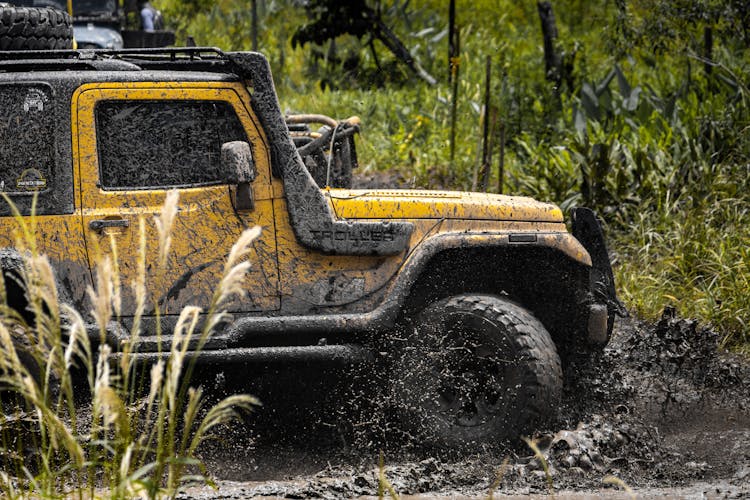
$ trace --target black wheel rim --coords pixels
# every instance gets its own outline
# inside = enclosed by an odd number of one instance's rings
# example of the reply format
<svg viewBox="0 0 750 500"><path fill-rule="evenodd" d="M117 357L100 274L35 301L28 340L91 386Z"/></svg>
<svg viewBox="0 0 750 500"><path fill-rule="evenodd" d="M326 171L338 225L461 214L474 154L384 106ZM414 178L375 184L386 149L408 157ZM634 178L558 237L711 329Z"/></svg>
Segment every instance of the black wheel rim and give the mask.
<svg viewBox="0 0 750 500"><path fill-rule="evenodd" d="M411 370L413 381L418 406L445 424L462 427L477 427L506 420L514 408L521 382L515 348L508 338L503 327L482 316L469 312L455 312L442 317L442 321L422 325L415 334L419 336L419 348L414 352L417 358Z"/></svg>

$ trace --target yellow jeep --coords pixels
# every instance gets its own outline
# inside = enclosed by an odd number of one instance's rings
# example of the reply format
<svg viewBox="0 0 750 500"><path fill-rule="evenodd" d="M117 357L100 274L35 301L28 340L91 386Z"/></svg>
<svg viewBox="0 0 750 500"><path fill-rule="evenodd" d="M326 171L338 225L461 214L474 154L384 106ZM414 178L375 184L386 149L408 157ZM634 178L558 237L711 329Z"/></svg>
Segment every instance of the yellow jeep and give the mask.
<svg viewBox="0 0 750 500"><path fill-rule="evenodd" d="M528 198L464 192L407 190L357 190L317 186L300 156L281 113L267 61L260 53L225 53L215 48L155 49L0 53L0 157L3 165L0 187L26 216L36 196L38 245L53 261L63 299L85 315L92 309L87 294L97 257L116 246L122 284L135 280L139 250L139 217L146 220L148 263L157 261L157 234L153 222L170 190L179 190L179 210L174 229L172 264L164 277L149 279L149 299L137 355L147 361L161 356L154 335L157 317L166 332L185 305L208 306L231 246L246 227L262 226L262 234L255 244L247 279L248 299L231 303L231 318L196 357L207 362L321 361L335 363L381 360L384 345L391 359L392 388L409 425L419 430L426 440L451 446L515 436L552 412L562 390L564 362L574 353L595 349L607 343L616 305L612 274L600 228L592 212L584 208L574 212L572 234L567 230L560 208ZM24 315L27 300L14 275L25 256L14 248L12 212L6 206L0 213L0 254L9 304ZM130 286L122 286L122 324L109 327L106 340L115 350L126 340L136 301ZM92 328L92 341L99 342L99 333Z"/></svg>

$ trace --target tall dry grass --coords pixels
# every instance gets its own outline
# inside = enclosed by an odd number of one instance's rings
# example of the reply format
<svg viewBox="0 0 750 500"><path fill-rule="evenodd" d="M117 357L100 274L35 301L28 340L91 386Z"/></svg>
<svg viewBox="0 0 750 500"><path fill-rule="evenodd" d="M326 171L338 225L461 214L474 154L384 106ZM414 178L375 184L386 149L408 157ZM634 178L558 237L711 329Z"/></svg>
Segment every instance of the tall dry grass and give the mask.
<svg viewBox="0 0 750 500"><path fill-rule="evenodd" d="M22 266L14 272L28 300L27 311L10 309L5 285L0 288L0 383L5 420L1 427L0 492L7 498L52 498L67 497L154 498L175 496L188 481L212 483L196 452L217 426L231 422L260 403L250 395L233 395L208 408L202 389L189 385L196 358L187 356L192 342L200 352L224 316L224 307L231 298L244 295L244 278L250 264L246 259L260 228L247 229L233 247L224 267L222 277L207 311L190 305L182 310L173 332L164 332L165 357L145 371L138 362L137 344L141 334L147 294L146 252L147 224L155 224L159 241L158 276L164 276L169 262L173 224L177 216L178 194L175 190L167 195L161 214L152 221L141 218L136 226L140 237L137 278L131 283L120 283L116 239L110 238L110 250L97 261L94 286L87 290L93 309L88 312L98 331L98 341L90 339L83 314L60 301L50 260L39 251L35 216L23 216L14 208L16 247L25 258ZM120 319L121 286L132 286L138 301L129 340L121 346L117 358L104 340L111 323Z"/></svg>

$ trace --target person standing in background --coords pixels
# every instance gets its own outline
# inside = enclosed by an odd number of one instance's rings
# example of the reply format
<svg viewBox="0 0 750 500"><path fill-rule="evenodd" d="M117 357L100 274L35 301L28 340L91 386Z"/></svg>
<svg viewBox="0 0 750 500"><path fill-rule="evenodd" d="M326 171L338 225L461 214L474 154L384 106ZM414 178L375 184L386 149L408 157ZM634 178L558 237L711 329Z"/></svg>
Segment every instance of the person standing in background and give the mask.
<svg viewBox="0 0 750 500"><path fill-rule="evenodd" d="M163 28L163 21L161 13L147 1L139 1L138 4L142 29L147 32L153 32Z"/></svg>

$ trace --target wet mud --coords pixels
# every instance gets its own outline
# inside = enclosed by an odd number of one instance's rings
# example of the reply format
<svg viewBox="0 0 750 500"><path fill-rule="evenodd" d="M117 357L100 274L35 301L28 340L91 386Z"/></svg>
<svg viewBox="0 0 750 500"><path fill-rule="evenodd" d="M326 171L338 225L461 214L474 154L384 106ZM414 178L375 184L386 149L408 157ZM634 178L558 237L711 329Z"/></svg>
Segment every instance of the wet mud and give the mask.
<svg viewBox="0 0 750 500"><path fill-rule="evenodd" d="M216 477L218 489L189 487L183 498L341 498L377 496L381 474L401 497L488 498L553 494L562 498L618 496L628 489L645 496L744 498L750 496L750 361L720 350L718 334L668 310L655 325L632 318L618 319L611 342L600 354L575 357L565 365L565 394L556 415L529 437L540 453L523 441L486 443L469 452L459 453L430 449L404 435L390 413L386 385L366 368L359 371L327 371L321 366L293 367L261 367L249 374L244 366L233 370L234 378L219 372L216 394L238 389L237 382L252 380L250 387L267 405L241 426L226 430L202 452L211 473ZM364 189L396 185L414 187L414 181L386 173L354 176L355 187ZM379 454L383 453L383 469L379 467Z"/></svg>
<svg viewBox="0 0 750 500"><path fill-rule="evenodd" d="M216 476L219 489L189 488L184 497L235 498L262 496L289 498L336 498L378 495L379 474L378 455L384 451L384 476L400 495L456 495L485 498L492 490L496 496L560 493L567 495L612 493L626 487L648 494L730 496L750 495L750 362L719 349L717 334L691 320L679 319L669 309L657 324L648 324L629 318L619 320L611 342L599 355L572 360L566 367L566 389L561 407L554 418L530 437L540 452L536 453L524 442L488 443L469 454L422 448L419 443L411 443L388 423L386 401L378 401L378 389L346 372L328 372L322 378L313 366L304 370L281 368L264 373L270 379L254 387L270 398L279 391L279 380L287 377L287 406L270 404L239 428L228 430L203 451L210 472ZM254 380L261 381L265 375L261 370Z"/></svg>

